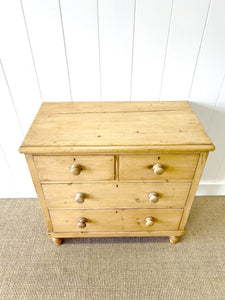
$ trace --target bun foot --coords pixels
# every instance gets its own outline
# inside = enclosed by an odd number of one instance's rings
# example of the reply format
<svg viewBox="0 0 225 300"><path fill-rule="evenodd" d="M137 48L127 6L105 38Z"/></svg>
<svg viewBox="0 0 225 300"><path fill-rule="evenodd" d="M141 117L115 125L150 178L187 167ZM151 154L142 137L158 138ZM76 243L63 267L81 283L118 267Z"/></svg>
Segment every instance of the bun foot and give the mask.
<svg viewBox="0 0 225 300"><path fill-rule="evenodd" d="M169 237L170 243L175 244L179 241L180 237L181 236L171 236Z"/></svg>
<svg viewBox="0 0 225 300"><path fill-rule="evenodd" d="M54 244L57 245L61 245L62 243L62 238L51 238Z"/></svg>

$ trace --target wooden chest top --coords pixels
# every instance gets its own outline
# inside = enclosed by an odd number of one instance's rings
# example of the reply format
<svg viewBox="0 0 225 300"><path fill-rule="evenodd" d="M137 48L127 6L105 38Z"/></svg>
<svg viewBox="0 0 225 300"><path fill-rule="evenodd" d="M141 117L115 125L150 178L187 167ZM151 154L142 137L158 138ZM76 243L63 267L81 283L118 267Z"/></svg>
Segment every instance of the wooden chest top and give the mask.
<svg viewBox="0 0 225 300"><path fill-rule="evenodd" d="M209 151L214 150L214 146L195 115L187 101L174 101L158 102L154 102L61 102L51 103L46 102L42 104L20 148L20 153L90 153L143 152L141 153L159 151L163 152L176 151Z"/></svg>

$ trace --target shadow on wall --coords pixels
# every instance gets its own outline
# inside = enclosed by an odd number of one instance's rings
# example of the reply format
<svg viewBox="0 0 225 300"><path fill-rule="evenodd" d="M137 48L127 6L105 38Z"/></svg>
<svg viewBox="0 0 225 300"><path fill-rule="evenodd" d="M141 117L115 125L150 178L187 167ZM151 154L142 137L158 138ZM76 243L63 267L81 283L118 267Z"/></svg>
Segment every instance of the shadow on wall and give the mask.
<svg viewBox="0 0 225 300"><path fill-rule="evenodd" d="M225 172L223 171L225 167L225 98L224 100L223 106L216 105L218 106L216 108L202 105L198 103L189 102L192 108L202 124L204 128L214 144L216 148L214 152L210 152L202 177L202 181L219 182L225 182Z"/></svg>

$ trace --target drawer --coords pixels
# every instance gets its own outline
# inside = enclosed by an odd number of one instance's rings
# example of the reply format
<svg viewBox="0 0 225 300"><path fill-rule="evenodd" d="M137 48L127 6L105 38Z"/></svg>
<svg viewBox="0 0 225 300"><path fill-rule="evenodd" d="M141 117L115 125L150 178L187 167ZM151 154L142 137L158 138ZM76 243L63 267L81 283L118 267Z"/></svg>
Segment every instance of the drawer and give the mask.
<svg viewBox="0 0 225 300"><path fill-rule="evenodd" d="M114 180L114 156L34 156L34 160L37 170L40 181L69 181L104 180Z"/></svg>
<svg viewBox="0 0 225 300"><path fill-rule="evenodd" d="M119 172L119 176L120 180L142 180L140 181L149 180L192 180L194 174L198 159L199 155L195 154L190 155L185 155L121 155L119 161L120 165Z"/></svg>
<svg viewBox="0 0 225 300"><path fill-rule="evenodd" d="M81 232L92 231L112 232L115 231L119 232L122 231L142 231L173 230L178 230L179 224L183 211L182 209L143 209L105 210L62 210L57 209L53 210L50 210L50 214L53 225L54 232L72 232L83 231ZM79 222L79 218L85 218L88 222ZM152 224L148 226L147 219ZM80 223L81 224L86 227L80 228ZM153 218L153 222L149 219L145 218Z"/></svg>
<svg viewBox="0 0 225 300"><path fill-rule="evenodd" d="M85 183L63 184L43 184L42 186L48 208L74 208L78 209L87 208L148 208L152 207L179 208L183 208L190 188L190 183L186 182L182 183L125 183L120 182L116 183Z"/></svg>

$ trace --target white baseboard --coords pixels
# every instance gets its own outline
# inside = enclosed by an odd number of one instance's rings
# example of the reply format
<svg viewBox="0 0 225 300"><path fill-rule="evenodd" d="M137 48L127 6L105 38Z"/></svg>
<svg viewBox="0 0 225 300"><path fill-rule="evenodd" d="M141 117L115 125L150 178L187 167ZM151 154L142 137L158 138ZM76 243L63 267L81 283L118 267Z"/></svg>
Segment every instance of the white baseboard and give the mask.
<svg viewBox="0 0 225 300"><path fill-rule="evenodd" d="M225 182L223 183L206 183L202 182L204 183L200 183L196 193L197 196L225 196Z"/></svg>

